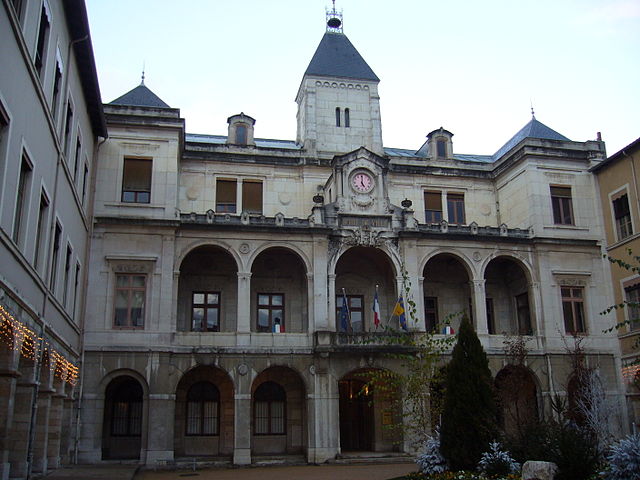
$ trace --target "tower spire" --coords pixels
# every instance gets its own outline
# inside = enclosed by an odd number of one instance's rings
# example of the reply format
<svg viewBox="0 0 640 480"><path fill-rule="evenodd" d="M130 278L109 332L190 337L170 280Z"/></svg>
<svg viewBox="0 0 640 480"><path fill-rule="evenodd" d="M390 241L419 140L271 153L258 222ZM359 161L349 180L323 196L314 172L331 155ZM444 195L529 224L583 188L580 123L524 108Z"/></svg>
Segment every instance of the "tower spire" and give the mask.
<svg viewBox="0 0 640 480"><path fill-rule="evenodd" d="M143 65L141 77L141 84L139 85L144 85L145 77L145 63L143 60Z"/></svg>
<svg viewBox="0 0 640 480"><path fill-rule="evenodd" d="M326 31L329 32L339 33L343 33L343 20L342 9L339 13L336 9L335 0L332 0L332 9L326 8L326 22L327 26Z"/></svg>

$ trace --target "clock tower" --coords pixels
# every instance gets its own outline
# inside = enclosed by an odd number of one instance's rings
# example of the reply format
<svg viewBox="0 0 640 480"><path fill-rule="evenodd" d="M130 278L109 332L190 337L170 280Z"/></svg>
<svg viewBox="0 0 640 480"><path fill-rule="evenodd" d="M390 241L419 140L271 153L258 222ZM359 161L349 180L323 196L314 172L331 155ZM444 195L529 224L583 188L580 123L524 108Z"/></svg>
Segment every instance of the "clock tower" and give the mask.
<svg viewBox="0 0 640 480"><path fill-rule="evenodd" d="M296 98L298 104L297 123L297 141L310 154L327 158L363 147L379 155L383 155L380 109L378 91L379 79L343 32L341 14L335 11L335 7L327 13L327 29L303 76Z"/></svg>

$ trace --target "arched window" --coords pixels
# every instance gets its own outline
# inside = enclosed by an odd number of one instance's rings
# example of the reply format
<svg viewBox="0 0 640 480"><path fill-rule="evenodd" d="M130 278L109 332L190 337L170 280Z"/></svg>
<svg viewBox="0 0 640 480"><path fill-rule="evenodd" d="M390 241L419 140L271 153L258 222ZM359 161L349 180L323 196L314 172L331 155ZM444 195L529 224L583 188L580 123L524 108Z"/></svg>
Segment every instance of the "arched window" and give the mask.
<svg viewBox="0 0 640 480"><path fill-rule="evenodd" d="M335 110L336 122L336 126L339 127L341 126L341 114L339 106L338 108L337 106Z"/></svg>
<svg viewBox="0 0 640 480"><path fill-rule="evenodd" d="M135 437L141 435L143 394L140 384L132 378L128 377L110 385L105 396L112 399L111 436L124 436Z"/></svg>
<svg viewBox="0 0 640 480"><path fill-rule="evenodd" d="M243 124L238 124L236 127L236 144L241 145L246 145L247 143L247 126Z"/></svg>
<svg viewBox="0 0 640 480"><path fill-rule="evenodd" d="M446 156L446 144L445 140L439 139L438 139L436 144L437 148L437 156L440 158L445 158Z"/></svg>
<svg viewBox="0 0 640 480"><path fill-rule="evenodd" d="M281 435L286 433L285 427L286 423L286 394L283 388L278 384L272 381L268 381L261 384L256 390L254 394L254 431L256 435Z"/></svg>
<svg viewBox="0 0 640 480"><path fill-rule="evenodd" d="M186 435L203 436L209 436L218 435L219 413L219 400L220 396L218 388L210 382L203 381L192 385L187 394L186 431Z"/></svg>
<svg viewBox="0 0 640 480"><path fill-rule="evenodd" d="M345 112L344 113L345 119L344 124L345 122L345 127L350 127L350 112L349 108L345 108Z"/></svg>

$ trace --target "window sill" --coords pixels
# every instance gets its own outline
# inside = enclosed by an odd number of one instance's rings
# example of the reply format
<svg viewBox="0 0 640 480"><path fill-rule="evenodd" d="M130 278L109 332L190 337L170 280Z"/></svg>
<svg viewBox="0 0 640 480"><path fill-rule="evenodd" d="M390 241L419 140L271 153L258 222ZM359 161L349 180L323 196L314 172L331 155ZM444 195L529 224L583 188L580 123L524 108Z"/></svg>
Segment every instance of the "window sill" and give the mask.
<svg viewBox="0 0 640 480"><path fill-rule="evenodd" d="M627 243L638 238L640 238L640 233L636 233L629 236L628 236L621 240L616 241L616 242L609 245L607 245L606 250L609 251L619 247L626 244ZM639 251L635 254L640 253Z"/></svg>
<svg viewBox="0 0 640 480"><path fill-rule="evenodd" d="M166 205L156 205L149 203L140 203L118 202L105 202L104 205L108 207L129 208L137 208L160 209L164 209Z"/></svg>
<svg viewBox="0 0 640 480"><path fill-rule="evenodd" d="M572 231L588 231L591 229L588 227L582 227L574 225L555 224L553 225L544 225L543 228L546 229L571 230Z"/></svg>

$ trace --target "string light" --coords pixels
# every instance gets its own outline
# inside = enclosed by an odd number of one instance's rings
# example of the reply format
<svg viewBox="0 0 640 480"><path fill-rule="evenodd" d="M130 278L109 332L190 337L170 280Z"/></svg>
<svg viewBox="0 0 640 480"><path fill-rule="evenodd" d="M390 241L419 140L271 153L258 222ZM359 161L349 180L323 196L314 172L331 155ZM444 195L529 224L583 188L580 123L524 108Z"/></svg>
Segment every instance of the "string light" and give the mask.
<svg viewBox="0 0 640 480"><path fill-rule="evenodd" d="M76 365L66 359L63 355L59 353L47 339L39 336L25 324L14 318L4 306L0 304L0 340L12 350L19 348L21 356L30 360L35 361L42 346L44 353L44 364L54 373L55 377L72 385L76 384L78 379L79 369Z"/></svg>

